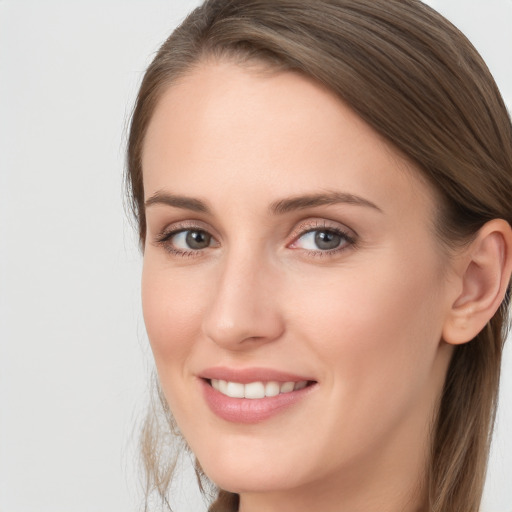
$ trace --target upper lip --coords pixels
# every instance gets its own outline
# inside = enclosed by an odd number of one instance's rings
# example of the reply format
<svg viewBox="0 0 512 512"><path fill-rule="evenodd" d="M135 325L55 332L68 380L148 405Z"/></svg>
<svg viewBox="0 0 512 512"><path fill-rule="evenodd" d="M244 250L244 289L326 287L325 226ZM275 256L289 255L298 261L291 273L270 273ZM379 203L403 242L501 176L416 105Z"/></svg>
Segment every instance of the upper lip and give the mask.
<svg viewBox="0 0 512 512"><path fill-rule="evenodd" d="M294 374L284 371L273 369L260 367L244 368L212 367L201 371L198 375L200 378L210 380L215 379L245 384L258 381L267 382L273 381L278 382L292 382L311 381L315 380L306 376Z"/></svg>

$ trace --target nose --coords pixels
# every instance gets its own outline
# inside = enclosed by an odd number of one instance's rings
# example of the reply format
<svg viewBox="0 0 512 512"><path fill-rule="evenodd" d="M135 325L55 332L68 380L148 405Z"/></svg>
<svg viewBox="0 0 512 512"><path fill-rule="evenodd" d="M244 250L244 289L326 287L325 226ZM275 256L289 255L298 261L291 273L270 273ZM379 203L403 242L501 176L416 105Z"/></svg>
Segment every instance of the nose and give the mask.
<svg viewBox="0 0 512 512"><path fill-rule="evenodd" d="M215 287L211 290L209 307L203 318L203 331L206 336L220 346L229 350L246 350L252 347L277 340L284 333L284 323L277 294L278 270L263 262L263 258L243 253L238 255L230 255L224 262L220 263Z"/></svg>

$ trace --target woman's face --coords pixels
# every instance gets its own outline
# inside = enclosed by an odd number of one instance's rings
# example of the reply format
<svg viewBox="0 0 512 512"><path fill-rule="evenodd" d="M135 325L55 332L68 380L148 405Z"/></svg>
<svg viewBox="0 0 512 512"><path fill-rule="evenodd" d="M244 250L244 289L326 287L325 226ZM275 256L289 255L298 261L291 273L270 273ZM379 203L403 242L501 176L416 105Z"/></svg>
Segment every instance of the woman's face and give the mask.
<svg viewBox="0 0 512 512"><path fill-rule="evenodd" d="M300 490L336 483L338 489L366 480L399 486L417 477L425 460L429 422L443 382L451 351L441 340L444 320L451 304L447 262L433 232L435 206L432 192L419 178L416 170L334 95L312 81L293 73L272 73L224 62L205 63L167 90L156 109L145 140L143 164L147 222L142 288L144 317L163 390L182 433L208 476L223 488L241 493Z"/></svg>

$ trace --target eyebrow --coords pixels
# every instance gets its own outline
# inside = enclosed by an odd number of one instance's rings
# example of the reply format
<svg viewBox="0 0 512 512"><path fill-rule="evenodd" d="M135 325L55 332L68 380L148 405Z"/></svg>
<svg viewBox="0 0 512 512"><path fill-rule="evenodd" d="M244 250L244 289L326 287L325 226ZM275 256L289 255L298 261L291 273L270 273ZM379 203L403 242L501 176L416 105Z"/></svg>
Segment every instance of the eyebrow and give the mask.
<svg viewBox="0 0 512 512"><path fill-rule="evenodd" d="M187 209L193 211L201 213L210 214L211 212L206 203L198 199L184 196L176 195L160 191L159 191L145 201L145 206L146 208L152 205L161 204L183 209Z"/></svg>
<svg viewBox="0 0 512 512"><path fill-rule="evenodd" d="M331 191L323 193L297 196L276 201L270 205L271 212L275 214L284 214L292 211L310 208L327 205L342 204L346 204L369 207L382 213L382 210L375 204L368 200L353 194L335 191Z"/></svg>
<svg viewBox="0 0 512 512"><path fill-rule="evenodd" d="M269 207L271 213L278 215L286 214L293 211L327 205L342 204L346 204L369 207L382 213L382 210L376 205L370 201L359 196L353 194L335 191L315 194L302 195L275 201ZM159 191L145 201L146 208L152 205L161 204L177 208L185 209L201 213L211 214L211 211L205 202L199 199Z"/></svg>

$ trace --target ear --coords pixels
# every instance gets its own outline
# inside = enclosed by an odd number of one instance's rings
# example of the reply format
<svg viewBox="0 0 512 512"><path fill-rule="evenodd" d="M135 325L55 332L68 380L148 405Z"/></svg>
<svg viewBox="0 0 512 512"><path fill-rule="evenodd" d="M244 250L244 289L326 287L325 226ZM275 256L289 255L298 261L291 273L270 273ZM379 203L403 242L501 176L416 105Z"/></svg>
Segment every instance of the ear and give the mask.
<svg viewBox="0 0 512 512"><path fill-rule="evenodd" d="M512 268L512 229L508 222L501 219L495 219L485 224L479 231L476 237L469 246L462 251L457 274L459 282L458 294L449 311L443 329L443 339L448 343L455 345L469 342L481 331L493 316L499 307L504 297L511 278Z"/></svg>

